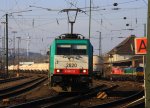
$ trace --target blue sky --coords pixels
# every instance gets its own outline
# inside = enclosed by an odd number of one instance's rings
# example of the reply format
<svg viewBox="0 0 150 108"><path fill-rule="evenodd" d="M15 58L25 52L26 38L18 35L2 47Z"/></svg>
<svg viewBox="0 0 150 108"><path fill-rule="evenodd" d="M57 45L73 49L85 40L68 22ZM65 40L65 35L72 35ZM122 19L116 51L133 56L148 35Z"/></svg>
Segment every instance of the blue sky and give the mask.
<svg viewBox="0 0 150 108"><path fill-rule="evenodd" d="M10 41L9 44L9 48L13 48L13 44L12 41L13 35L12 31L17 31L16 36L20 36L22 38L20 47L26 49L27 45L27 41L26 40L29 35L30 38L29 50L35 52L40 52L45 53L48 49L55 36L65 33L70 32L70 30L68 31L67 17L66 13L61 13L57 11L48 11L47 8L54 10L61 10L67 8L83 8L83 11L86 11L86 14L82 13L79 13L76 22L74 26L74 32L82 34L88 39L89 27L89 1L91 0L0 0L0 17L1 22L5 21L5 14L8 13L23 11L27 11L27 12L15 13L9 16L9 37ZM144 34L144 26L147 22L147 0L92 0L92 13L91 36L91 41L94 46L94 54L98 54L98 51L99 41L98 39L99 35L97 31L101 31L102 35L102 52L105 53L107 52L127 37L131 35L135 35L138 37L142 37ZM0 23L0 39L3 35L4 25ZM118 6L113 6L114 3L118 3ZM114 10L114 8L118 8L118 10ZM132 31L127 29L134 29ZM127 23L130 26L126 26ZM29 12L28 10L33 10ZM2 46L0 43L0 47ZM118 38L123 37L125 38ZM126 19L123 18L126 17ZM17 42L16 45L17 47Z"/></svg>

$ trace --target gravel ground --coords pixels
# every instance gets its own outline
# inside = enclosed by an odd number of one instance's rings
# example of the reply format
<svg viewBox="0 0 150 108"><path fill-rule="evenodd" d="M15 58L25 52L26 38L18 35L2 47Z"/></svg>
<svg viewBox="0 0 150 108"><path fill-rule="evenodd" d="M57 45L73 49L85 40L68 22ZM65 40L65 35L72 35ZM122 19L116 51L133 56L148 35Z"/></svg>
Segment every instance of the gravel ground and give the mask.
<svg viewBox="0 0 150 108"><path fill-rule="evenodd" d="M130 81L113 81L113 82L97 80L93 82L96 82L94 83L100 84L104 84L104 83L109 86L110 85L112 84L110 83L114 83L119 85L120 86L116 89L114 90L118 91L116 90L121 91L132 91L136 90L135 91L137 90L141 91L139 90L143 90L143 83L141 83ZM99 99L95 97L91 98L93 99L89 99L85 101L83 101L80 103L80 107L95 106L95 105L107 103L115 100L119 99L119 97L114 97L116 98L112 97L114 98L110 97L106 97L105 99Z"/></svg>
<svg viewBox="0 0 150 108"><path fill-rule="evenodd" d="M25 94L27 100L33 100L39 98L46 97L58 94L58 93L53 90L49 88L48 84L48 80L47 80L38 87L33 90L28 92L28 93Z"/></svg>
<svg viewBox="0 0 150 108"><path fill-rule="evenodd" d="M131 81L119 81L113 82L107 81L97 80L92 81L95 83L93 84L94 86L102 84L105 84L109 86L112 86L112 82L114 85L114 83L119 85L119 86L116 90L124 91L141 90L143 89L142 84L143 83L139 83ZM39 99L42 95L42 97L54 95L58 94L52 90L48 88L47 82L45 82L45 83L41 85L42 86L36 89L35 90L35 91L30 93L25 96L27 96L26 98L30 100L31 99L36 99L38 97ZM70 108L77 108L97 105L100 104L102 104L112 101L119 99L118 97L114 98L108 97L104 99L99 99L95 97L91 98L93 99L89 99L85 101L83 101L74 105L70 106L67 107Z"/></svg>

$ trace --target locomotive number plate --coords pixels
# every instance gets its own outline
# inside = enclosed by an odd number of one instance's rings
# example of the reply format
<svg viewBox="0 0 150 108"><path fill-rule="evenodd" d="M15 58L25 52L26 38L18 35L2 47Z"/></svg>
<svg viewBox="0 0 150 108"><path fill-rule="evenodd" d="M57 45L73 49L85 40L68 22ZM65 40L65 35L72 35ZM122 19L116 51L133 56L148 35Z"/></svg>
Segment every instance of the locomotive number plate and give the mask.
<svg viewBox="0 0 150 108"><path fill-rule="evenodd" d="M75 63L66 63L66 67L77 67L77 64Z"/></svg>

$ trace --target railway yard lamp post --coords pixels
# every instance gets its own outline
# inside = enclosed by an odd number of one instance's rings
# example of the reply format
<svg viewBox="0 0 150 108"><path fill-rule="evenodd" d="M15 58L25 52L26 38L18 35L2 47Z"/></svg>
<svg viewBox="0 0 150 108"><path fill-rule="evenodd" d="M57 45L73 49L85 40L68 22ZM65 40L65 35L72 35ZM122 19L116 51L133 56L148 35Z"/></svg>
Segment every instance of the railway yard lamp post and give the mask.
<svg viewBox="0 0 150 108"><path fill-rule="evenodd" d="M31 38L30 37L29 35L27 38L27 59L28 61L29 51L29 43Z"/></svg>
<svg viewBox="0 0 150 108"><path fill-rule="evenodd" d="M18 69L17 74L17 78L19 75L19 44L21 37L16 37L18 40L18 64L17 71Z"/></svg>
<svg viewBox="0 0 150 108"><path fill-rule="evenodd" d="M90 0L90 7L89 20L89 41L91 37L91 23L92 11L91 9L92 5L92 0Z"/></svg>
<svg viewBox="0 0 150 108"><path fill-rule="evenodd" d="M13 35L14 33L13 40L13 69L14 71L15 61L15 33L16 35L17 31L12 31Z"/></svg>
<svg viewBox="0 0 150 108"><path fill-rule="evenodd" d="M2 58L3 60L2 55L3 48L0 48L0 71L2 68ZM2 41L2 38L0 38L1 41L0 42Z"/></svg>
<svg viewBox="0 0 150 108"><path fill-rule="evenodd" d="M99 57L102 56L102 52L101 45L101 32L99 31L95 31L99 33Z"/></svg>

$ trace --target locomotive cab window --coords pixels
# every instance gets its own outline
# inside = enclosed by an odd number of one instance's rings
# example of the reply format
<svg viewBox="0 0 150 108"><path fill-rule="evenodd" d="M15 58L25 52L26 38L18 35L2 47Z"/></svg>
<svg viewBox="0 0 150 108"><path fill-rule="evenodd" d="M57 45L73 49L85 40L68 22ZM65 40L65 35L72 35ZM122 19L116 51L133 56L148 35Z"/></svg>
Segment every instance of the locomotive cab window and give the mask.
<svg viewBox="0 0 150 108"><path fill-rule="evenodd" d="M72 54L75 55L86 55L87 49L86 45L72 45Z"/></svg>
<svg viewBox="0 0 150 108"><path fill-rule="evenodd" d="M56 54L59 55L68 55L69 52L70 54L71 45L57 45L57 47Z"/></svg>
<svg viewBox="0 0 150 108"><path fill-rule="evenodd" d="M87 55L87 46L85 45L57 45L57 47L56 54L59 55Z"/></svg>

